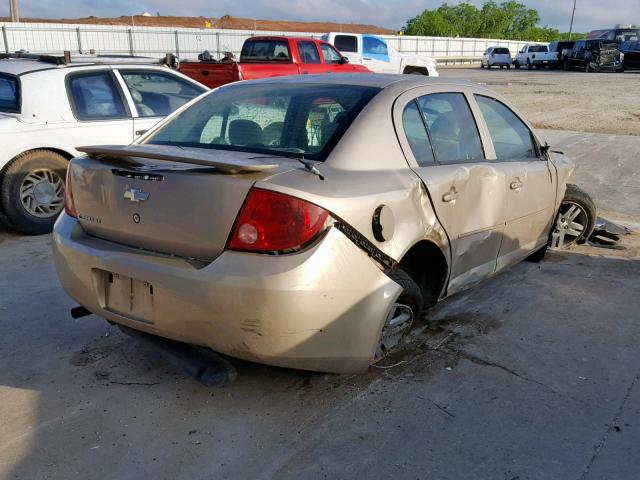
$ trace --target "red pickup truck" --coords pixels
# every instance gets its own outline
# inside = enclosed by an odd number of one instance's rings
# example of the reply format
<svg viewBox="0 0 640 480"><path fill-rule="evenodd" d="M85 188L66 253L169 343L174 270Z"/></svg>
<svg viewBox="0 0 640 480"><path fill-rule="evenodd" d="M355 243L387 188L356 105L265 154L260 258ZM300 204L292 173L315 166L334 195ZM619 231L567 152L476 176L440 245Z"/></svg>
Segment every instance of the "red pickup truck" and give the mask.
<svg viewBox="0 0 640 480"><path fill-rule="evenodd" d="M218 61L214 60L184 61L180 63L179 71L211 88L215 88L234 81L255 79L278 76L329 73L371 73L369 69L361 65L350 65L347 59L332 45L326 42L310 38L275 36L262 36L250 38L246 40L241 51L240 62L238 63L229 58Z"/></svg>

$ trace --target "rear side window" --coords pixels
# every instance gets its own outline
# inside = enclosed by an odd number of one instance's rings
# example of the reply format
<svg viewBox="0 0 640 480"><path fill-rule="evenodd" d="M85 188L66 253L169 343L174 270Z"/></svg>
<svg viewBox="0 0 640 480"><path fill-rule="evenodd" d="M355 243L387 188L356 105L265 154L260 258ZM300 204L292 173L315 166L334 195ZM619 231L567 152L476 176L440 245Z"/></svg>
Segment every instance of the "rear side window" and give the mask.
<svg viewBox="0 0 640 480"><path fill-rule="evenodd" d="M414 100L406 106L403 115L403 128L413 154L419 166L430 166L435 164L433 153L426 129L420 112Z"/></svg>
<svg viewBox="0 0 640 480"><path fill-rule="evenodd" d="M267 39L257 40L246 41L243 46L241 52L241 62L252 61L258 62L263 61L291 61L291 57L287 40Z"/></svg>
<svg viewBox="0 0 640 480"><path fill-rule="evenodd" d="M205 90L172 75L153 71L141 71L119 70L129 90L138 111L138 115L142 117L166 116L192 99L204 92Z"/></svg>
<svg viewBox="0 0 640 480"><path fill-rule="evenodd" d="M101 120L110 119L127 118L128 114L119 90L116 85L115 80L110 71L102 71L100 72L79 74L70 76L68 82L68 86L76 116L82 120Z"/></svg>
<svg viewBox="0 0 640 480"><path fill-rule="evenodd" d="M476 95L475 97L483 116L489 130L496 154L498 160L520 160L536 157L536 149L533 141L531 132L521 119L502 103L492 98L484 96Z"/></svg>
<svg viewBox="0 0 640 480"><path fill-rule="evenodd" d="M320 58L315 42L305 41L299 41L297 43L300 56L302 63L307 64L320 64Z"/></svg>
<svg viewBox="0 0 640 480"><path fill-rule="evenodd" d="M337 35L334 40L334 44L337 49L341 52L346 53L358 53L357 42L357 37L352 35Z"/></svg>
<svg viewBox="0 0 640 480"><path fill-rule="evenodd" d="M0 74L0 112L15 113L20 113L20 86L18 78L10 75Z"/></svg>
<svg viewBox="0 0 640 480"><path fill-rule="evenodd" d="M418 99L418 103L426 122L438 163L465 163L483 160L484 156L480 138L476 124L464 94L460 93L440 93L423 96Z"/></svg>

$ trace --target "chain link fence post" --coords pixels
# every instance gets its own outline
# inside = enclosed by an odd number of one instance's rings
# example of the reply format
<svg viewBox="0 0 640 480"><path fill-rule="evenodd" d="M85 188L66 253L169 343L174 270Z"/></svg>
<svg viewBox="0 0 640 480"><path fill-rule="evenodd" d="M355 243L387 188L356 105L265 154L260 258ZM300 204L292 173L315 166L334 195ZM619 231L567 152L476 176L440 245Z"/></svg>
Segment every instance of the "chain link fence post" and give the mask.
<svg viewBox="0 0 640 480"><path fill-rule="evenodd" d="M7 30L6 25L3 25L2 28L2 33L4 45L5 53L9 54L9 46L8 41Z"/></svg>
<svg viewBox="0 0 640 480"><path fill-rule="evenodd" d="M179 60L180 56L179 39L178 30L175 30L174 32L175 46L175 47L176 56Z"/></svg>

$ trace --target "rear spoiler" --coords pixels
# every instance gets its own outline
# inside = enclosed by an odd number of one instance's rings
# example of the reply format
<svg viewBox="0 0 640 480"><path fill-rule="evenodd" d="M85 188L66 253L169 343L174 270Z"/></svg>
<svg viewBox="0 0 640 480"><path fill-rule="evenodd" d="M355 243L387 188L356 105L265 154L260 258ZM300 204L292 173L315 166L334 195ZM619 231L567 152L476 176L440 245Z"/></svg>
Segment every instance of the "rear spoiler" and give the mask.
<svg viewBox="0 0 640 480"><path fill-rule="evenodd" d="M244 159L225 154L230 152L222 150L210 151L202 149L188 149L176 146L154 145L133 145L121 146L108 145L104 146L91 146L77 147L77 150L85 153L92 158L106 157L117 158L143 158L173 162L201 165L215 168L222 172L232 174L269 171L278 167L277 163L262 161L260 156Z"/></svg>

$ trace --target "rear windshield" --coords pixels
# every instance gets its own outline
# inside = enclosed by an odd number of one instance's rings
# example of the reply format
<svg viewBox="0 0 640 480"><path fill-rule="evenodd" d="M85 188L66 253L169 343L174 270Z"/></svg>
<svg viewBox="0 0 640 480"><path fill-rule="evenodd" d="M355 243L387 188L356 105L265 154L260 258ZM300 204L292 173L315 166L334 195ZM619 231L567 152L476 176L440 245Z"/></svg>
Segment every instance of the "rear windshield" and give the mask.
<svg viewBox="0 0 640 480"><path fill-rule="evenodd" d="M281 61L286 62L292 61L287 40L269 39L261 39L259 40L249 40L244 43L241 53L241 62Z"/></svg>
<svg viewBox="0 0 640 480"><path fill-rule="evenodd" d="M9 75L0 73L0 112L19 113L20 111L20 96L19 81L16 77Z"/></svg>
<svg viewBox="0 0 640 480"><path fill-rule="evenodd" d="M502 47L500 48L494 48L492 52L492 53L497 54L510 54L510 51L506 48L502 48Z"/></svg>
<svg viewBox="0 0 640 480"><path fill-rule="evenodd" d="M221 88L204 97L159 130L146 143L153 144L251 152L283 156L300 157L323 161L365 105L379 92L378 88L342 85L310 84L298 85L288 84L252 85L245 83Z"/></svg>
<svg viewBox="0 0 640 480"><path fill-rule="evenodd" d="M544 52L548 52L548 50L547 46L541 45L537 46L532 46L529 48L529 52L534 53L538 52L542 53Z"/></svg>

